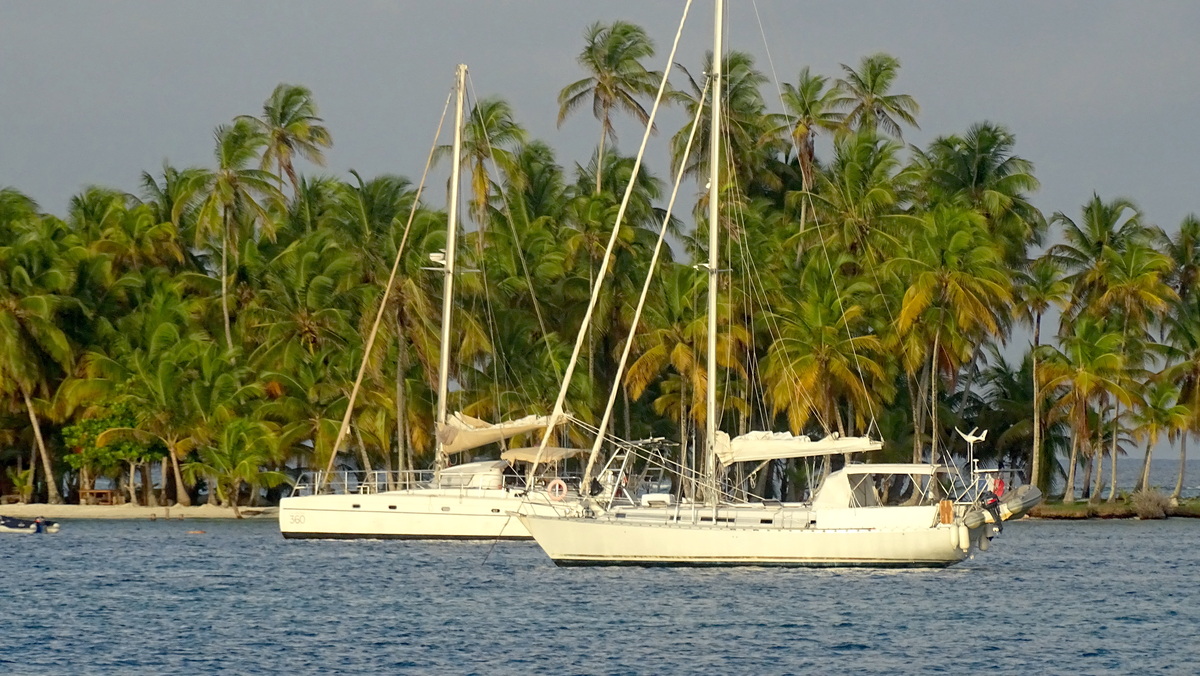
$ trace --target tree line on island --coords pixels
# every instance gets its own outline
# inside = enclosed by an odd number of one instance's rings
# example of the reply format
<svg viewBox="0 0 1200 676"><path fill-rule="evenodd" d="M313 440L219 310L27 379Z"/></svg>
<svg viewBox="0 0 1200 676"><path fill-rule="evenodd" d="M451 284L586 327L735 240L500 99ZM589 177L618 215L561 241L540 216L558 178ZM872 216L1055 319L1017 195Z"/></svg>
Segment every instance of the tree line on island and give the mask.
<svg viewBox="0 0 1200 676"><path fill-rule="evenodd" d="M1006 127L986 121L918 148L903 144L904 130L917 127L919 104L895 90L901 63L887 54L870 55L833 78L803 70L782 88L782 111L772 112L761 90L768 80L745 52L725 56L728 174L722 192L723 281L720 289L718 387L726 429L881 435L887 444L872 460L916 461L966 451L952 430L965 424L991 430L978 456L1024 470L1027 481L1093 500L1148 488L1150 451L1163 435L1186 446L1200 413L1200 221L1190 216L1171 235L1144 220L1133 201L1096 195L1080 207L1045 216L1028 201L1040 183ZM93 186L71 198L65 217L48 214L15 187L0 188L0 493L58 504L107 476L142 504L238 503L278 497L297 467L323 468L336 449L361 469L412 469L431 465L441 280L428 261L445 247L445 213L416 196L416 185L397 175L335 177L300 173L298 160L320 166L333 141L308 88L281 83L258 114L217 126L212 164L145 173L135 191ZM578 61L587 74L559 94L559 123L589 105L601 130L590 162L565 169L547 143L529 137L503 98L476 100L466 124L462 159L468 216L452 343L453 409L493 421L551 409L634 162L616 144L613 116L628 115L643 123L662 74L645 68L655 48L642 28L621 21L589 27ZM684 460L702 443L705 409L705 271L707 227L702 196L692 226L670 223L680 250L660 268L622 392L614 431L630 438L661 436L680 442ZM664 212L669 181L643 170L636 182L580 368L568 391L567 410L584 422L599 420ZM709 161L703 78L679 66L668 101L702 122L682 174L703 184ZM343 449L333 447L381 294L407 226L407 246ZM1137 486L1118 486L1114 461L1127 453L1145 454ZM672 167L683 158L690 125L671 136Z"/></svg>

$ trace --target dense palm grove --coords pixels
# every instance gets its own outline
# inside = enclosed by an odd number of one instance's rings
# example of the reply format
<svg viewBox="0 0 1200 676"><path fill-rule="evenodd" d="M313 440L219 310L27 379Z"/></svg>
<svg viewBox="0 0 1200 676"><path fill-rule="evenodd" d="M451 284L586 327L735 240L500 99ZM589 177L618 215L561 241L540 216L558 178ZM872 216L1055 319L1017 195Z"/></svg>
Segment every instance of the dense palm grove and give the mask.
<svg viewBox="0 0 1200 676"><path fill-rule="evenodd" d="M879 53L828 77L804 70L780 87L782 112L771 112L775 88L744 52L726 55L728 131L723 210L718 390L725 429L881 435L888 443L872 460L918 460L966 452L954 426L990 429L980 455L1022 469L1029 480L1097 500L1146 486L1115 486L1115 458L1150 450L1160 437L1187 440L1200 410L1200 221L1190 217L1169 236L1126 199L1100 196L1047 218L1028 201L1039 184L1008 128L986 121L918 148L904 145L902 134L918 125L919 103L895 90L900 63ZM445 214L400 175L340 178L300 173L298 159L320 166L333 141L307 88L284 84L271 93L261 112L217 127L211 165L146 172L134 192L93 186L73 198L64 217L48 214L16 188L0 189L0 488L27 499L62 502L105 476L145 504L245 501L276 497L299 467L324 467L332 453L358 468L397 470L431 465L442 279L429 259L445 249ZM589 106L600 124L599 145L590 162L567 169L548 144L530 138L502 98L474 101L465 132L463 163L467 220L454 322L452 408L490 421L550 411L634 163L616 144L613 117L630 116L643 123L661 75L646 69L654 46L638 26L620 22L590 27L579 61L587 76L561 90L559 121ZM705 196L690 217L671 219L676 259L660 265L611 430L629 438L667 436L690 459L704 424L705 272L692 264L706 257ZM690 127L671 132L672 171L638 176L567 408L584 423L600 419L676 173L683 175L686 195L702 194L708 163L704 69L676 69L669 102L703 124L684 163ZM403 243L404 253L343 448L333 448L393 260Z"/></svg>

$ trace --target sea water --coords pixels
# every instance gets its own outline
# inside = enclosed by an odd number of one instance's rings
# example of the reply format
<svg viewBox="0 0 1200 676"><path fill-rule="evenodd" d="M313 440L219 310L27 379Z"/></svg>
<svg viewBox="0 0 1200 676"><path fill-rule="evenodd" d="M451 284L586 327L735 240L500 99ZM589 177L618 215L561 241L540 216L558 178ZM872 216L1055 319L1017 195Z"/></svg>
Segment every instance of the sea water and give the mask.
<svg viewBox="0 0 1200 676"><path fill-rule="evenodd" d="M988 552L943 570L778 569L556 568L532 542L284 541L272 521L67 521L58 535L0 535L0 674L178 674L308 673L495 674L1159 673L1200 674L1200 603L1195 574L1200 521L1177 518L1164 521L1077 522L1023 521L1010 524Z"/></svg>

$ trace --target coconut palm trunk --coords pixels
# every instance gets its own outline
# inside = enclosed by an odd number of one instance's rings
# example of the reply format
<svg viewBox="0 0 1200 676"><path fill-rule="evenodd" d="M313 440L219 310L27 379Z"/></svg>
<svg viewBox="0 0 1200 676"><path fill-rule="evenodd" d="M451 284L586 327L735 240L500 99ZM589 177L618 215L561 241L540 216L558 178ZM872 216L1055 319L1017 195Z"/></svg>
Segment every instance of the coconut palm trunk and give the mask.
<svg viewBox="0 0 1200 676"><path fill-rule="evenodd" d="M930 393L931 423L931 455L930 462L937 462L938 440L939 431L938 426L938 413L937 368L938 352L940 345L940 325L935 333L931 364Z"/></svg>
<svg viewBox="0 0 1200 676"><path fill-rule="evenodd" d="M178 458L176 446L173 444L168 449L168 455L170 459L175 485L175 501L177 505L187 507L192 505L192 501L185 482L184 482Z"/></svg>
<svg viewBox="0 0 1200 676"><path fill-rule="evenodd" d="M1110 465L1110 491L1106 502L1114 502L1118 492L1117 473L1118 434L1119 428L1114 430L1114 435L1111 446ZM1119 411L1119 400L1116 405Z"/></svg>
<svg viewBox="0 0 1200 676"><path fill-rule="evenodd" d="M49 504L63 504L63 499L57 485L50 456L45 444L31 398L27 389L22 384L20 388L26 407L35 438L36 445L41 458L46 480Z"/></svg>
<svg viewBox="0 0 1200 676"><path fill-rule="evenodd" d="M223 219L222 247L221 260L221 297L224 331L228 349L232 351L233 347L229 306L228 299L228 251L229 247L228 224L228 215L226 214Z"/></svg>
<svg viewBox="0 0 1200 676"><path fill-rule="evenodd" d="M1171 495L1171 499L1176 501L1180 498L1184 483L1187 453L1187 445L1188 433L1186 430L1181 434L1180 455L1180 461L1179 470L1175 487Z"/></svg>
<svg viewBox="0 0 1200 676"><path fill-rule="evenodd" d="M407 346L400 323L398 321L396 325L397 337L397 356L395 390L397 452L398 474L401 486L407 487L407 471L411 468L407 461L407 447L406 416L407 404L404 383L404 378L407 371Z"/></svg>
<svg viewBox="0 0 1200 676"><path fill-rule="evenodd" d="M602 132L598 149L597 159L596 178L595 194L599 195L602 190L603 163L608 125L608 111L606 110L604 114L604 119L602 122Z"/></svg>
<svg viewBox="0 0 1200 676"><path fill-rule="evenodd" d="M234 479L231 488L230 494L228 497L228 501L233 511L235 518L239 519L243 518L238 505L242 481L239 479Z"/></svg>
<svg viewBox="0 0 1200 676"><path fill-rule="evenodd" d="M1153 444L1147 443L1145 456L1137 489L1139 491L1145 491L1149 489L1149 478L1153 449Z"/></svg>
<svg viewBox="0 0 1200 676"><path fill-rule="evenodd" d="M1078 458L1080 442L1080 438L1086 427L1077 421L1076 427L1072 432L1072 443L1068 466L1068 470L1062 502L1066 504L1071 504L1075 502L1075 483L1076 469L1078 462ZM1078 419L1080 415L1087 415L1083 408L1083 403L1077 400L1075 406L1081 410L1074 416Z"/></svg>
<svg viewBox="0 0 1200 676"><path fill-rule="evenodd" d="M1031 463L1030 483L1041 490L1041 463L1042 426L1041 395L1038 367L1039 367L1038 350L1040 343L1040 327L1042 317L1041 313L1037 313L1034 324L1033 349L1031 354L1033 389L1033 443Z"/></svg>

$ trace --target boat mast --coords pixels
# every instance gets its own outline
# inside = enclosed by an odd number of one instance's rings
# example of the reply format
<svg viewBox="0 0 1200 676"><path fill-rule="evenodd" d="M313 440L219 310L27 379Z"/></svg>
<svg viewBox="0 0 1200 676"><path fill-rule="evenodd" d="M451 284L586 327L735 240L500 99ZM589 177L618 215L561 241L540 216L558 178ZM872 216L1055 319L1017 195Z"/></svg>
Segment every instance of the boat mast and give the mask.
<svg viewBox="0 0 1200 676"><path fill-rule="evenodd" d="M439 354L439 367L437 387L437 413L436 422L439 430L446 424L450 353L450 337L458 221L458 197L460 178L461 141L463 117L466 65L458 64L456 74L456 94L455 127L452 151L451 177L449 186L446 245L444 255L442 321ZM446 460L443 453L443 446L439 438L436 444L435 455L435 473L445 468Z"/></svg>
<svg viewBox="0 0 1200 676"><path fill-rule="evenodd" d="M722 40L724 4L723 0L715 0L714 41L711 72L712 101L709 164L709 209L708 220L709 238L708 279L706 429L705 471L708 482L707 501L711 504L716 504L718 497L716 471L715 436L717 427L716 416L716 377L717 371L716 354L717 306L719 258L719 185L721 154L721 104L723 93L722 70Z"/></svg>

